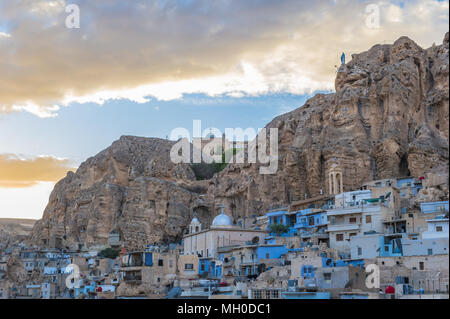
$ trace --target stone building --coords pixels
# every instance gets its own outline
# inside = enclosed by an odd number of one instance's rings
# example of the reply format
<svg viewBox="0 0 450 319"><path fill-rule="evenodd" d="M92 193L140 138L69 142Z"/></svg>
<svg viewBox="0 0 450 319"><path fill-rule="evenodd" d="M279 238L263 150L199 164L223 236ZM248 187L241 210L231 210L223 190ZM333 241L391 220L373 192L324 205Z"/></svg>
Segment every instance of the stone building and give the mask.
<svg viewBox="0 0 450 319"><path fill-rule="evenodd" d="M222 209L221 213L215 217L210 228L203 230L196 217L193 219L189 227L190 233L184 236L183 240L184 250L184 255L196 255L200 257L216 257L218 248L229 246L244 245L249 242L263 244L264 242L264 238L267 234L265 230L244 229L233 224L232 220Z"/></svg>

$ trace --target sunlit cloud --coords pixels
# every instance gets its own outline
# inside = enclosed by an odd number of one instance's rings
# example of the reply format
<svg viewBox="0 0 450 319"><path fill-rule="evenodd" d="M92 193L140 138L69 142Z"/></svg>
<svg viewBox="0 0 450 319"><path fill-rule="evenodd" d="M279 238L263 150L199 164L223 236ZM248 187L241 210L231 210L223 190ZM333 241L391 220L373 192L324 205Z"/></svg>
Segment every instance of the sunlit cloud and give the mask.
<svg viewBox="0 0 450 319"><path fill-rule="evenodd" d="M67 2L62 0L4 0L0 5L0 19L13 27L0 34L0 113L26 111L41 117L55 116L60 108L74 102L92 102L100 104L112 99L127 99L139 103L146 103L152 99L167 100L180 99L184 94L202 93L212 96L228 95L234 97L253 96L271 93L284 93L301 94L332 89L340 53L345 52L348 56L368 49L377 43L392 43L401 36L407 35L425 48L442 42L444 34L448 29L449 1L424 0L398 1L323 0L315 1L284 0L280 1L178 1L172 0L162 1L82 0L69 2L79 4L81 17L81 29L68 29L65 25L66 13L64 9ZM366 25L366 5L378 4L380 11L380 28L374 30Z"/></svg>
<svg viewBox="0 0 450 319"><path fill-rule="evenodd" d="M67 174L68 171L72 171L75 169L70 164L69 160L57 158L52 156L41 156L29 158L22 157L12 154L0 154L0 188L21 188L34 186L42 182L56 182Z"/></svg>
<svg viewBox="0 0 450 319"><path fill-rule="evenodd" d="M3 38L9 38L12 36L9 34L4 32L0 32L0 39Z"/></svg>

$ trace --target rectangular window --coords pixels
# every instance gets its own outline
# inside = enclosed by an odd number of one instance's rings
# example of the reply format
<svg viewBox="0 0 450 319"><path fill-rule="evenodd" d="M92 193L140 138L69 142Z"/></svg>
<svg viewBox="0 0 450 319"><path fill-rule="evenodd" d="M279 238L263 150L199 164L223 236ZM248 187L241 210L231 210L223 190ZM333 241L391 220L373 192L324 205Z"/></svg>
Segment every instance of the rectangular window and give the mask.
<svg viewBox="0 0 450 319"><path fill-rule="evenodd" d="M356 223L357 220L356 217L351 217L353 218L349 218L349 222L352 223Z"/></svg>
<svg viewBox="0 0 450 319"><path fill-rule="evenodd" d="M424 270L424 262L419 262L419 268L420 270Z"/></svg>
<svg viewBox="0 0 450 319"><path fill-rule="evenodd" d="M185 270L193 270L193 264L185 264Z"/></svg>
<svg viewBox="0 0 450 319"><path fill-rule="evenodd" d="M443 231L443 227L441 226L436 226L436 232L442 232Z"/></svg>
<svg viewBox="0 0 450 319"><path fill-rule="evenodd" d="M433 255L433 250L432 249L428 249L428 255Z"/></svg>
<svg viewBox="0 0 450 319"><path fill-rule="evenodd" d="M344 235L342 234L336 234L336 241L343 241L344 239Z"/></svg>
<svg viewBox="0 0 450 319"><path fill-rule="evenodd" d="M158 266L163 266L163 259L159 259L158 262Z"/></svg>
<svg viewBox="0 0 450 319"><path fill-rule="evenodd" d="M270 259L270 254L268 253L266 253L266 259Z"/></svg>
<svg viewBox="0 0 450 319"><path fill-rule="evenodd" d="M328 281L331 280L331 273L324 273L323 276L324 276L324 280Z"/></svg>
<svg viewBox="0 0 450 319"><path fill-rule="evenodd" d="M358 247L358 254L359 256L362 255L362 248L360 247Z"/></svg>
<svg viewBox="0 0 450 319"><path fill-rule="evenodd" d="M169 267L172 268L173 266L173 261L171 258L169 261Z"/></svg>
<svg viewBox="0 0 450 319"><path fill-rule="evenodd" d="M357 233L351 233L350 232L349 237L357 236Z"/></svg>
<svg viewBox="0 0 450 319"><path fill-rule="evenodd" d="M371 215L367 215L366 218L366 223L371 223L372 222L371 217Z"/></svg>

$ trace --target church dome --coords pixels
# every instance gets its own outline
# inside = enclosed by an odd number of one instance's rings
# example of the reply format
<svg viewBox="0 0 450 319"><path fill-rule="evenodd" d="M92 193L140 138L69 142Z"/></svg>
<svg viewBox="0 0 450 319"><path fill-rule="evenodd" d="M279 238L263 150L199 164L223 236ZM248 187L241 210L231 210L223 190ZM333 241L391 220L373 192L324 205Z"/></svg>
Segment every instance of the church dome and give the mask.
<svg viewBox="0 0 450 319"><path fill-rule="evenodd" d="M191 222L191 224L199 224L200 223L197 217L194 217Z"/></svg>
<svg viewBox="0 0 450 319"><path fill-rule="evenodd" d="M227 215L222 211L219 215L214 218L212 225L214 227L233 226L232 219Z"/></svg>

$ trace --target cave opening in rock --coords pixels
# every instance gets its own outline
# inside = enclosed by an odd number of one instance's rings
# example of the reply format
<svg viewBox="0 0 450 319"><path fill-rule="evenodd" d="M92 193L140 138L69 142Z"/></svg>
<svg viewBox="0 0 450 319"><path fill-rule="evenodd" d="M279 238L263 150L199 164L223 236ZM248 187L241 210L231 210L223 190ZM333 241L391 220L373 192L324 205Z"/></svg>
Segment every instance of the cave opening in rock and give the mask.
<svg viewBox="0 0 450 319"><path fill-rule="evenodd" d="M406 177L411 176L410 172L409 167L407 156L407 154L404 154L401 159L399 165L399 173L401 177Z"/></svg>

